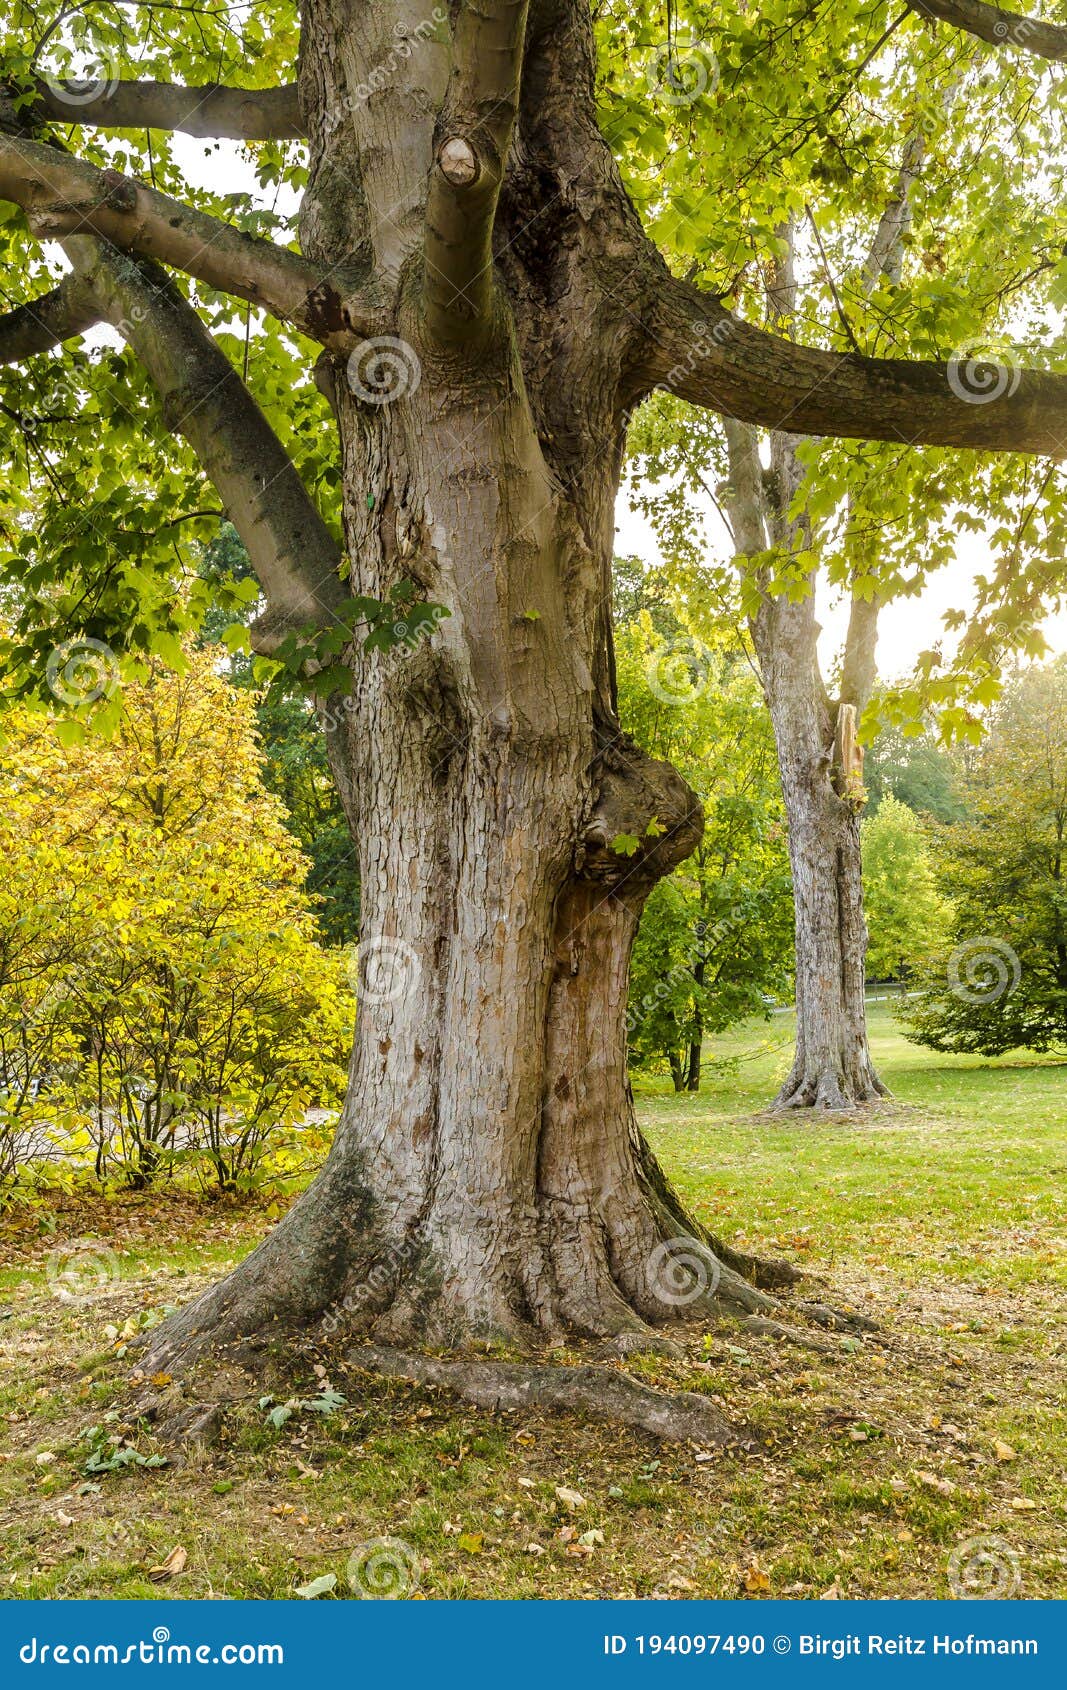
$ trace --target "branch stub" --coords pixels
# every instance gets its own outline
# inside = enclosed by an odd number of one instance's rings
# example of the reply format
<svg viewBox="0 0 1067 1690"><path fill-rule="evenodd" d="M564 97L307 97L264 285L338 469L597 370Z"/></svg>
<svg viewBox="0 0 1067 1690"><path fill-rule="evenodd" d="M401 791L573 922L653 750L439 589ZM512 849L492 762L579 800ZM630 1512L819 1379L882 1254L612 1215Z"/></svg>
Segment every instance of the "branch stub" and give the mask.
<svg viewBox="0 0 1067 1690"><path fill-rule="evenodd" d="M454 187L468 187L476 181L480 173L480 166L477 154L469 141L460 136L452 136L441 145L437 155L438 166L447 181Z"/></svg>

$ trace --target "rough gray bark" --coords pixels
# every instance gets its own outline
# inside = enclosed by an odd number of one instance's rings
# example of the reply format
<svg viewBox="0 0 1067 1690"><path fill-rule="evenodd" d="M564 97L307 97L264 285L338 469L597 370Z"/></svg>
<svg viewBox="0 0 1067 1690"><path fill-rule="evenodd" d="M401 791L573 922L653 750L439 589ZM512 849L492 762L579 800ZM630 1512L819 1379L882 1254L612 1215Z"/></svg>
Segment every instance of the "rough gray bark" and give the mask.
<svg viewBox="0 0 1067 1690"><path fill-rule="evenodd" d="M751 1264L719 1261L668 1194L636 1128L625 1073L625 988L637 917L649 891L700 839L700 806L675 771L647 759L620 733L613 697L608 586L628 373L640 354L639 314L647 281L626 258L636 227L588 105L584 135L560 104L574 75L552 33L529 43L517 160L502 188L497 160L505 154L519 8L501 4L491 127L468 117L470 64L413 47L411 89L358 105L349 100L392 33L392 15L370 9L372 28L352 33L343 6L313 7L303 55L303 98L315 162L302 216L302 247L313 265L357 249L395 287L401 380L393 402L376 405L339 359L327 374L342 445L351 590L380 599L401 575L452 611L428 644L365 661L347 707L323 707L330 758L361 854L363 988L348 1098L325 1171L262 1247L224 1283L161 1328L151 1362L172 1371L205 1348L283 1329L372 1332L377 1342L458 1345L473 1337L523 1342L566 1329L601 1338L634 1339L655 1323L720 1307L767 1314L777 1305L742 1272ZM574 146L600 158L603 205L596 218L575 219ZM597 322L561 355L544 297L570 295L573 324ZM568 227L568 238L526 246L520 234L543 195L549 229ZM632 859L609 849L619 831L645 838L654 815L665 830ZM469 262L494 224L501 238L497 271ZM691 1280L675 1262L678 1236L699 1240ZM587 23L576 40L591 89L592 53ZM455 122L476 163L449 146ZM360 194L352 193L352 157L364 159ZM433 232L420 266L423 217Z"/></svg>
<svg viewBox="0 0 1067 1690"><path fill-rule="evenodd" d="M1013 48L1055 62L1067 60L1067 27L1013 12L983 0L911 0L911 9L920 16L954 26L993 46Z"/></svg>

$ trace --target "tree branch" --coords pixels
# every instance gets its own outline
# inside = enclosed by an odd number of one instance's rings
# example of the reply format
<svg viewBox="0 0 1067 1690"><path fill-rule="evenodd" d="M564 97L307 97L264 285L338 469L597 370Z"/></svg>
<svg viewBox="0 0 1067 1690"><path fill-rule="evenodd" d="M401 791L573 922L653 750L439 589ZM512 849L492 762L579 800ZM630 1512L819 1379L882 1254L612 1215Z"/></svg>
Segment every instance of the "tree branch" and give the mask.
<svg viewBox="0 0 1067 1690"><path fill-rule="evenodd" d="M35 234L42 238L59 238L89 230L119 248L165 262L212 287L251 302L335 350L349 350L359 337L372 332L376 319L350 278L338 269L327 275L297 254L244 233L118 172L101 170L54 147L7 134L0 134L0 196L22 207Z"/></svg>
<svg viewBox="0 0 1067 1690"><path fill-rule="evenodd" d="M428 327L436 337L444 341L468 338L489 320L493 272L492 233L519 96L528 0L464 0L455 30L453 70L437 127L426 209L424 304Z"/></svg>
<svg viewBox="0 0 1067 1690"><path fill-rule="evenodd" d="M149 261L120 253L92 235L69 237L63 244L80 282L90 289L100 311L135 352L160 394L168 428L184 436L219 493L226 513L241 537L268 600L268 618L260 627L259 649L269 649L292 627L327 624L346 595L339 576L340 548L322 520L292 462L250 392L197 315L164 272Z"/></svg>
<svg viewBox="0 0 1067 1690"><path fill-rule="evenodd" d="M1067 61L1067 27L1034 19L1004 10L983 0L910 0L911 8L916 14L952 25L991 45L1011 47L1054 62Z"/></svg>
<svg viewBox="0 0 1067 1690"><path fill-rule="evenodd" d="M644 373L649 388L660 385L687 401L745 421L794 434L858 438L1060 456L1067 452L1067 376L1005 367L996 381L1001 395L989 401L987 389L971 399L959 395L967 383L952 364L883 360L804 347L738 319L712 295L664 274L657 304L649 314L647 362Z"/></svg>
<svg viewBox="0 0 1067 1690"><path fill-rule="evenodd" d="M841 703L853 706L858 719L866 707L877 679L877 660L876 655L879 617L883 601L878 594L864 600L853 594L851 599L849 624L845 641L839 696Z"/></svg>
<svg viewBox="0 0 1067 1690"><path fill-rule="evenodd" d="M33 301L15 307L0 317L0 364L20 362L38 353L52 349L67 339L80 335L100 321L101 313L90 291L77 277L67 276L55 289Z"/></svg>
<svg viewBox="0 0 1067 1690"><path fill-rule="evenodd" d="M90 103L79 97L79 83L38 77L38 114L54 121L81 126L179 131L197 137L249 141L303 138L304 132L295 85L255 90L216 85L195 87L149 81L124 81L104 86Z"/></svg>

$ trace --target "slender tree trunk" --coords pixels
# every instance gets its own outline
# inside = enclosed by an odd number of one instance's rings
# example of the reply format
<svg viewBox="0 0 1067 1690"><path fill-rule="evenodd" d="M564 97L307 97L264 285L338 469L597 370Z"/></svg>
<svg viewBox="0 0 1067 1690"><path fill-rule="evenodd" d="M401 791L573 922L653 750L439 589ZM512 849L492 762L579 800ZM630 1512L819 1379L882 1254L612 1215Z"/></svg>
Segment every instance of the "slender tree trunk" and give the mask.
<svg viewBox="0 0 1067 1690"><path fill-rule="evenodd" d="M787 825L795 907L796 1047L790 1074L774 1101L777 1108L851 1108L887 1095L869 1056L864 993L867 932L864 918L858 794L851 768L842 767L839 728L843 708L857 715L873 683L876 620L862 604L853 604L840 703L829 699L820 671L813 578L800 601L765 593L750 626L774 732ZM790 511L802 474L792 436L772 434L770 474L763 472L755 431L728 421L731 521L738 550L753 557L772 544L789 553L805 540L791 522Z"/></svg>
<svg viewBox="0 0 1067 1690"><path fill-rule="evenodd" d="M689 1045L686 1075L686 1089L691 1092L699 1091L701 1067L702 1043L698 1038Z"/></svg>
<svg viewBox="0 0 1067 1690"><path fill-rule="evenodd" d="M762 629L761 670L775 733L786 815L795 907L796 975L796 1048L791 1071L775 1101L777 1107L847 1108L876 1100L886 1092L873 1067L868 1046L864 997L867 932L864 916L859 814L848 788L848 774L838 764L836 720L818 674L815 647L818 631L811 599L795 606L779 599L762 614L776 622L773 638Z"/></svg>
<svg viewBox="0 0 1067 1690"><path fill-rule="evenodd" d="M698 1091L700 1086L703 1030L699 1007L694 1008L695 1033L689 1045L686 1074L686 1089L692 1092ZM694 979L698 994L703 989L706 973L706 962L702 957L696 964L694 970Z"/></svg>

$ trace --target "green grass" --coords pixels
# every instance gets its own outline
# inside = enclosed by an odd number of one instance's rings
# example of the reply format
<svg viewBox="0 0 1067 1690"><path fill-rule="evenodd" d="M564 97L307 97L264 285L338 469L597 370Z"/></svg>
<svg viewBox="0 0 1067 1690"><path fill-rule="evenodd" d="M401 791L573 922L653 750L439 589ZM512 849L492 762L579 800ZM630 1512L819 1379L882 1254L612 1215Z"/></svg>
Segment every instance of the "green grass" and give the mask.
<svg viewBox="0 0 1067 1690"><path fill-rule="evenodd" d="M329 1420L300 1410L276 1432L252 1397L232 1407L218 1448L170 1457L165 1468L86 1474L87 1428L101 1424L152 1454L151 1428L125 1420L131 1400L121 1339L237 1260L270 1224L264 1214L171 1196L129 1196L102 1203L70 1196L4 1221L0 1385L0 1594L25 1597L290 1596L301 1583L332 1572L343 1595L353 1552L361 1566L378 1539L398 1539L421 1597L737 1596L770 1595L931 1596L948 1594L950 1559L961 1543L992 1536L1021 1596L1067 1595L1067 1419L1063 1375L1063 1175L1067 1159L1067 1084L1054 1061L947 1059L906 1044L881 1006L871 1016L875 1057L896 1101L863 1120L776 1118L761 1112L786 1064L786 1018L744 1028L713 1053L729 1060L698 1095L677 1098L655 1082L638 1083L638 1109L655 1147L696 1213L735 1245L800 1261L826 1300L851 1301L877 1315L883 1335L825 1356L720 1325L690 1332L685 1360L637 1357L628 1365L646 1381L710 1392L738 1430L735 1446L707 1457L566 1417L479 1415L437 1394L356 1376L326 1355L330 1380L348 1400ZM48 1283L48 1257L89 1236L116 1253L120 1277L83 1305L57 1301ZM189 1552L185 1571L162 1585L147 1576L178 1543ZM276 1392L314 1397L322 1382L307 1376ZM555 1487L576 1489L585 1500L572 1512Z"/></svg>
<svg viewBox="0 0 1067 1690"><path fill-rule="evenodd" d="M637 1081L638 1110L671 1176L704 1223L763 1253L782 1250L823 1272L844 1255L887 1270L909 1285L929 1275L1019 1287L1050 1276L1067 1285L1063 1191L1067 1170L1067 1063L1053 1059L951 1057L924 1050L904 1040L886 1004L871 1007L870 1029L876 1064L898 1107L873 1113L865 1124L831 1118L816 1123L789 1115L751 1116L765 1106L788 1067L792 1017L779 1017L714 1043L709 1056L731 1066L719 1079L713 1069L700 1094L675 1096L667 1083Z"/></svg>

